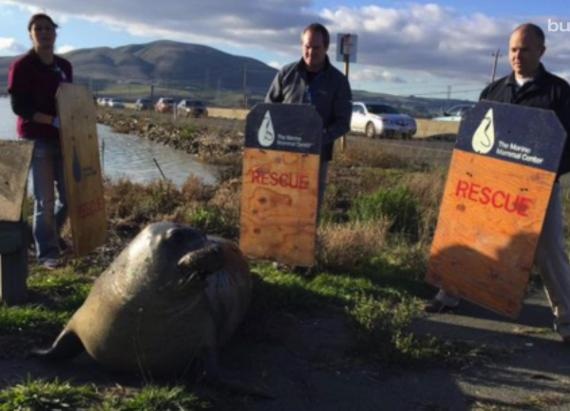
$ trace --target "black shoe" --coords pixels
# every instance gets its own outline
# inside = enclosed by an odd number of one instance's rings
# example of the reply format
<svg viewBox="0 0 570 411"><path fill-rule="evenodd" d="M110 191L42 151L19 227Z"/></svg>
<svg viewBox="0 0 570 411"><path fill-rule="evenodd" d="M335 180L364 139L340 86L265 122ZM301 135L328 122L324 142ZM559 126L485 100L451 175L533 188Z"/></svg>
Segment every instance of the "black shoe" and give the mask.
<svg viewBox="0 0 570 411"><path fill-rule="evenodd" d="M456 306L451 306L447 305L436 299L432 299L432 300L425 304L424 307L424 312L429 313L441 313L452 312L458 307Z"/></svg>

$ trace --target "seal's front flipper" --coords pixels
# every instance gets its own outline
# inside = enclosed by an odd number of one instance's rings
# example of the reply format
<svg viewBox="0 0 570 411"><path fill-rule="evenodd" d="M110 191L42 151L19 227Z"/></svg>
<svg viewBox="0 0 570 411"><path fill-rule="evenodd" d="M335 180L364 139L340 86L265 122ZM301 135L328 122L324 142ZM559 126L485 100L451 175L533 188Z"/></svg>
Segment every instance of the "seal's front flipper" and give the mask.
<svg viewBox="0 0 570 411"><path fill-rule="evenodd" d="M30 356L36 357L48 360L63 360L73 358L85 351L84 347L81 341L75 332L65 329L58 337L49 349L37 349L31 351Z"/></svg>
<svg viewBox="0 0 570 411"><path fill-rule="evenodd" d="M211 243L201 249L193 251L185 255L178 261L177 265L186 278L186 282L190 283L197 278L204 280L206 276L215 272L222 268L225 262L222 247L216 243Z"/></svg>

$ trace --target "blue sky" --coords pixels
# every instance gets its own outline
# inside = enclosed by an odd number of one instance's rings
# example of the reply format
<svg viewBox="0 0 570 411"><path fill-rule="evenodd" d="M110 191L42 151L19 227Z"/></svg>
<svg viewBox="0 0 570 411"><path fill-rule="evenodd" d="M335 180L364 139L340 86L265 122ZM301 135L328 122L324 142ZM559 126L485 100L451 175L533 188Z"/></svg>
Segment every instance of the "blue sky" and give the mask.
<svg viewBox="0 0 570 411"><path fill-rule="evenodd" d="M30 47L26 27L28 18L33 12L44 11L52 15L61 25L58 35L59 52L79 48L107 46L112 47L161 39L168 39L208 45L230 53L250 56L277 67L299 57L298 32L310 21L320 21L325 23L333 35L330 54L334 58L336 33L356 33L359 37L358 62L351 67L351 83L354 88L395 94L446 97L449 85L452 97L476 99L481 88L489 81L493 51L501 47L498 73L504 75L510 70L505 56L509 32L519 23L529 21L537 22L547 33L547 52L544 61L548 69L570 80L570 6L561 0L537 2L503 1L440 1L300 0L211 0L207 2L195 0L102 0L87 2L72 0L53 0L31 1L0 0L0 55L16 55ZM563 24L569 31L547 32L548 20Z"/></svg>

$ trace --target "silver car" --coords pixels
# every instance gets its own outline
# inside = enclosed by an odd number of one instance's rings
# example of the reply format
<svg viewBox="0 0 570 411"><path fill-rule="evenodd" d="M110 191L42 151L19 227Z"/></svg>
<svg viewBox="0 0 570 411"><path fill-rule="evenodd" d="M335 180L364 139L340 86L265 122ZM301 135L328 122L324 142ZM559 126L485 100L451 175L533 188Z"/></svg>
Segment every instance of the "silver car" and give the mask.
<svg viewBox="0 0 570 411"><path fill-rule="evenodd" d="M394 108L386 104L377 102L353 102L352 107L351 132L363 133L370 138L393 138L400 137L406 139L410 138L417 132L417 127L415 119L408 115L399 112Z"/></svg>

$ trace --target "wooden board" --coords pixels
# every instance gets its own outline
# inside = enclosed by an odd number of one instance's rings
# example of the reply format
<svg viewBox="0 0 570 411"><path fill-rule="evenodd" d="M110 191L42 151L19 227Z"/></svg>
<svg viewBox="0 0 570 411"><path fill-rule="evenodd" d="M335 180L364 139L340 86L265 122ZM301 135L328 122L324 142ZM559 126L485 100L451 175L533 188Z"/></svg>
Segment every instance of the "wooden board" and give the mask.
<svg viewBox="0 0 570 411"><path fill-rule="evenodd" d="M432 244L427 279L433 284L461 297L511 317L518 315L525 292L537 242L541 229L555 175L549 172L455 150L452 159L439 216L437 230Z"/></svg>
<svg viewBox="0 0 570 411"><path fill-rule="evenodd" d="M430 255L426 280L430 283L460 297L507 316L515 318L520 311L525 293L538 239L540 235L565 137L564 132L553 113L529 108L487 102L478 104L468 123L463 125L452 158ZM535 134L540 129L540 135Z"/></svg>
<svg viewBox="0 0 570 411"><path fill-rule="evenodd" d="M61 126L60 133L64 163L64 169L66 188L74 250L77 255L84 255L105 242L107 227L102 178L99 156L95 105L91 93L83 86L65 83L60 86L56 97Z"/></svg>
<svg viewBox="0 0 570 411"><path fill-rule="evenodd" d="M22 207L26 192L28 174L33 151L33 143L29 141L20 140L18 141L0 141L0 221L14 222L22 220Z"/></svg>
<svg viewBox="0 0 570 411"><path fill-rule="evenodd" d="M316 223L318 192L319 156L285 152L254 149L245 149L244 154L241 218L241 226L240 247L245 254L251 257L273 259L288 264L308 267L315 264Z"/></svg>
<svg viewBox="0 0 570 411"><path fill-rule="evenodd" d="M261 104L254 107L248 115L246 125L246 138L243 163L243 177L240 226L240 247L244 254L254 258L271 259L287 264L308 267L315 265L316 234L322 125L320 117L314 108L309 105L277 104Z"/></svg>

